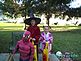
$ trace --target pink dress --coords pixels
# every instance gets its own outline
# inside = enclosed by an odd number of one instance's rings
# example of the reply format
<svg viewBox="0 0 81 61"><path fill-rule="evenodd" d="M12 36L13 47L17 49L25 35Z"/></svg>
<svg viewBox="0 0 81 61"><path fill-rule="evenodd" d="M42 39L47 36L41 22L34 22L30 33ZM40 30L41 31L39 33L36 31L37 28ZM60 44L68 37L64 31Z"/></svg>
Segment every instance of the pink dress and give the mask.
<svg viewBox="0 0 81 61"><path fill-rule="evenodd" d="M49 54L52 48L53 37L51 33L49 32L46 33L44 32L41 33L40 42L40 49L43 50L45 46L45 43L48 42L48 46Z"/></svg>

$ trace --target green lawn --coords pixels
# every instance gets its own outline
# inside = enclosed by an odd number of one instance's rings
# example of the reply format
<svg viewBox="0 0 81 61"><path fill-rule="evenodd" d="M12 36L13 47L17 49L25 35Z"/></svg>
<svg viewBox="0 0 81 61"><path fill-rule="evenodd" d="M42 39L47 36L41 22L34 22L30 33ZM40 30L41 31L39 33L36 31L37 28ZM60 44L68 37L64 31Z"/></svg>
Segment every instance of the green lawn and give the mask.
<svg viewBox="0 0 81 61"><path fill-rule="evenodd" d="M78 57L79 61L81 60L81 27L75 27L77 26L73 27L75 26L70 27L64 26L61 27L59 26L60 27L56 26L54 27L52 27L52 31L54 38L53 48L53 52L59 51L59 50L63 52L66 51L73 52L79 55L79 59ZM0 52L8 52L9 40L10 42L12 38L11 38L13 30L14 31L18 31L16 32L20 31L23 31L23 28L24 24L20 24L6 23L8 24L4 23L0 23Z"/></svg>

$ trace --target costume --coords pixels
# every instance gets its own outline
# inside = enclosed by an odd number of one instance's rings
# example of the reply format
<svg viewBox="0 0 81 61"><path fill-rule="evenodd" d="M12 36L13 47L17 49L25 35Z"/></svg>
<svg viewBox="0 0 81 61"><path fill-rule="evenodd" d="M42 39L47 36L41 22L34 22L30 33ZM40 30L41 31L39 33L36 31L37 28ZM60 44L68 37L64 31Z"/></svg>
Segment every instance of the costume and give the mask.
<svg viewBox="0 0 81 61"><path fill-rule="evenodd" d="M14 49L13 53L15 53L17 50L20 54L20 61L33 61L34 50L34 46L33 45L30 41L29 37L27 40L28 41L24 41L26 36L30 33L25 32L23 36L25 36L19 41L18 42L15 49Z"/></svg>
<svg viewBox="0 0 81 61"><path fill-rule="evenodd" d="M40 34L40 30L38 26L36 25L32 26L30 25L27 30L31 32L31 37L36 39L35 44L38 44L39 42Z"/></svg>
<svg viewBox="0 0 81 61"><path fill-rule="evenodd" d="M37 59L38 57L38 47L40 35L40 30L38 26L37 25L33 26L30 25L27 30L31 32L31 37L36 39L34 42L34 43L37 47Z"/></svg>
<svg viewBox="0 0 81 61"><path fill-rule="evenodd" d="M31 20L35 20L36 24L40 24L41 20L40 18L33 17L29 17L31 18L25 19L24 23L28 25L31 25Z"/></svg>
<svg viewBox="0 0 81 61"><path fill-rule="evenodd" d="M45 46L46 42L48 42L48 48L50 54L52 52L50 52L52 48L53 37L51 33L49 32L46 33L44 32L41 33L40 42L40 49L43 50Z"/></svg>
<svg viewBox="0 0 81 61"><path fill-rule="evenodd" d="M33 13L34 12L30 11L30 18L25 19L24 22L25 24L29 25L28 29L27 30L31 32L31 37L36 39L35 42L35 44L38 44L39 42L40 34L40 30L38 26L36 25L40 24L41 20L40 18L34 17ZM36 21L35 22L35 24L33 26L31 23L32 20Z"/></svg>
<svg viewBox="0 0 81 61"><path fill-rule="evenodd" d="M27 19L23 22L28 25L29 25L28 29L27 30L31 32L31 38L33 39L34 38L36 40L33 40L35 45L37 46L37 59L38 57L38 47L40 35L40 30L38 26L37 26L41 21L41 19L39 18L34 17L33 13L31 11L30 16L31 17ZM33 26L31 23L33 19L35 22L35 24Z"/></svg>

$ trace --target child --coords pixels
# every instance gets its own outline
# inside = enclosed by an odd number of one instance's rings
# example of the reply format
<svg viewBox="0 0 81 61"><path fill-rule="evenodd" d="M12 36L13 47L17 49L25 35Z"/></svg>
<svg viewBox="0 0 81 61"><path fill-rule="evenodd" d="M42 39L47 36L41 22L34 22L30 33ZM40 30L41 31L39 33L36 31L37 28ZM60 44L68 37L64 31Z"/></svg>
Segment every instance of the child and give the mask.
<svg viewBox="0 0 81 61"><path fill-rule="evenodd" d="M43 50L45 46L46 42L48 42L48 50L50 51L48 51L50 55L51 52L53 40L53 36L52 35L49 31L49 27L47 26L42 27L44 28L44 32L41 33L40 42L40 48L43 52Z"/></svg>
<svg viewBox="0 0 81 61"><path fill-rule="evenodd" d="M34 46L33 45L30 41L30 32L29 31L25 31L23 35L23 38L19 41L18 42L15 49L14 48L13 55L17 50L20 54L20 61L33 61L34 50Z"/></svg>
<svg viewBox="0 0 81 61"><path fill-rule="evenodd" d="M31 38L34 42L34 43L37 47L37 58L38 56L38 47L40 35L40 29L37 25L40 23L41 19L39 18L34 17L33 13L30 17L30 18L27 19L23 22L28 25L30 26L26 29L31 32Z"/></svg>
<svg viewBox="0 0 81 61"><path fill-rule="evenodd" d="M40 30L36 23L36 20L34 19L31 20L31 26L30 24L27 30L31 32L32 41L33 39L36 45L39 43L40 34Z"/></svg>

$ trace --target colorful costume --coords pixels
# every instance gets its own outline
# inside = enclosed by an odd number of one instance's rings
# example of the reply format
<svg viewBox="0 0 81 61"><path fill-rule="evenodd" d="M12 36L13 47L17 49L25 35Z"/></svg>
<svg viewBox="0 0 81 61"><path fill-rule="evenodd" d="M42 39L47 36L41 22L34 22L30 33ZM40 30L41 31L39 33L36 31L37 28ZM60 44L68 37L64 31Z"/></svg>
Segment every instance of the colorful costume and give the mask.
<svg viewBox="0 0 81 61"><path fill-rule="evenodd" d="M41 33L40 42L40 49L43 50L47 41L49 43L48 46L49 54L52 48L53 37L51 33L49 32L46 33L44 32Z"/></svg>
<svg viewBox="0 0 81 61"><path fill-rule="evenodd" d="M38 47L40 35L40 30L38 26L37 25L33 26L30 25L27 30L31 32L31 37L36 39L34 42L34 43L37 47L37 59L38 57Z"/></svg>
<svg viewBox="0 0 81 61"><path fill-rule="evenodd" d="M30 39L26 40L28 41L23 41L26 39L24 37L19 41L18 42L15 49L13 53L15 53L17 50L20 54L20 61L33 61L34 50L34 46L33 45L30 41ZM25 33L25 37L27 34L29 33Z"/></svg>
<svg viewBox="0 0 81 61"><path fill-rule="evenodd" d="M28 29L26 30L31 32L31 38L36 40L31 40L34 41L34 43L37 47L37 58L38 56L38 47L40 35L40 30L38 26L37 26L41 21L41 19L39 18L34 17L33 13L31 11L30 16L31 17L27 19L23 22L28 25L29 25ZM33 26L32 23L31 24L32 20L36 22L35 23Z"/></svg>
<svg viewBox="0 0 81 61"><path fill-rule="evenodd" d="M38 44L39 42L40 34L40 30L38 26L37 25L33 26L30 25L27 30L31 32L31 37L36 39L35 44Z"/></svg>

